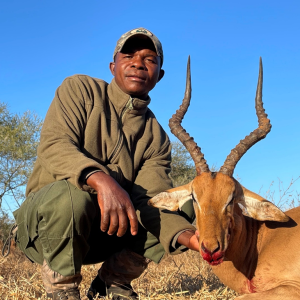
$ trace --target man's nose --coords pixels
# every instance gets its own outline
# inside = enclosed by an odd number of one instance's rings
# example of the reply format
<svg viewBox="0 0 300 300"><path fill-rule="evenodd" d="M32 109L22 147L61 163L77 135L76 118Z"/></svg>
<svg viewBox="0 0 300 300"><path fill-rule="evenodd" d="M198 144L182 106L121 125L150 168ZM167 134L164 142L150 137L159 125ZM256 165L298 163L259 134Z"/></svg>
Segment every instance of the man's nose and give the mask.
<svg viewBox="0 0 300 300"><path fill-rule="evenodd" d="M132 67L136 68L140 70L145 70L146 68L145 63L144 65L144 61L141 57L137 56L136 58L135 56L132 62Z"/></svg>

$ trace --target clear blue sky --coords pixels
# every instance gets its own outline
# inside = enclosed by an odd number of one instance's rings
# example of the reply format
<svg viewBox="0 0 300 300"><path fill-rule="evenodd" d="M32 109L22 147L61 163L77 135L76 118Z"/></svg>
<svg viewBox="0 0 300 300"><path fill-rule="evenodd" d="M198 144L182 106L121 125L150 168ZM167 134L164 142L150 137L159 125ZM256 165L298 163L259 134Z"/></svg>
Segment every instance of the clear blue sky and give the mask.
<svg viewBox="0 0 300 300"><path fill-rule="evenodd" d="M276 1L272 0L232 1L99 1L31 1L2 1L0 8L0 101L8 103L10 111L20 113L30 110L44 118L55 91L65 77L78 73L91 75L110 82L112 77L108 68L117 39L126 31L140 26L145 27L156 34L163 44L165 77L150 94L152 101L150 105L162 125L169 134L168 120L180 104L184 93L187 56L191 54L192 81L193 91L190 109L182 123L202 149L209 164L220 167L231 150L243 137L258 126L254 108L254 100L257 81L259 57L263 58L264 72L263 100L273 127L266 139L260 142L248 151L238 164L235 173L246 187L256 192L267 190L271 182L276 181L273 190L277 190L279 177L287 187L291 179L299 176L300 78L300 4L299 0ZM294 186L300 193L300 183Z"/></svg>

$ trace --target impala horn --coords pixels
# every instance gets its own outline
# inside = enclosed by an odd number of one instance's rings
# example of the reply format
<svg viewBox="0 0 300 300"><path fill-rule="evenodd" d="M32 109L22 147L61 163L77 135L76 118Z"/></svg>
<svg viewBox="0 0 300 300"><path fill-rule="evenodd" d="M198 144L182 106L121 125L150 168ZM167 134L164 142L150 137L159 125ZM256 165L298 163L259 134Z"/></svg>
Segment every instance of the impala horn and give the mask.
<svg viewBox="0 0 300 300"><path fill-rule="evenodd" d="M233 175L234 170L237 163L246 152L251 147L266 136L271 130L271 126L270 121L267 116L263 107L262 96L263 74L262 59L260 58L258 83L257 86L255 102L256 114L257 114L259 126L252 132L242 140L240 142L235 148L231 150L231 153L227 157L223 165L220 170L220 172L226 175L231 176Z"/></svg>
<svg viewBox="0 0 300 300"><path fill-rule="evenodd" d="M190 154L195 164L197 175L199 175L203 172L210 172L204 156L194 140L186 131L181 125L181 123L188 108L190 103L191 95L191 85L190 62L190 56L188 59L187 67L186 88L184 98L180 107L172 117L169 121L169 126L171 131L181 142L185 146L187 150Z"/></svg>

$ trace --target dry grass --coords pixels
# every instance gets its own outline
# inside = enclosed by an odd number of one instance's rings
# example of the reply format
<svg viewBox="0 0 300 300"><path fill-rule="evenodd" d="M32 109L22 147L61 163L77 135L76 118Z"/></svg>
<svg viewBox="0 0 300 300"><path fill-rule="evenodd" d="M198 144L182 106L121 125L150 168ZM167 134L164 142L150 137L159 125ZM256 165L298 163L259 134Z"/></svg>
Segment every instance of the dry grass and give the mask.
<svg viewBox="0 0 300 300"><path fill-rule="evenodd" d="M236 294L221 284L218 280L212 273L208 265L200 259L200 254L189 251L184 254L172 257L168 256L158 265L151 263L148 268L141 277L133 282L133 286L139 294L141 299L225 299L230 300L235 298ZM6 258L0 258L0 300L28 300L34 299L47 300L41 279L39 266L28 261L18 249L12 249L11 254ZM84 295L97 272L101 264L95 265L84 266L82 271L83 279L80 287L83 299L87 299Z"/></svg>

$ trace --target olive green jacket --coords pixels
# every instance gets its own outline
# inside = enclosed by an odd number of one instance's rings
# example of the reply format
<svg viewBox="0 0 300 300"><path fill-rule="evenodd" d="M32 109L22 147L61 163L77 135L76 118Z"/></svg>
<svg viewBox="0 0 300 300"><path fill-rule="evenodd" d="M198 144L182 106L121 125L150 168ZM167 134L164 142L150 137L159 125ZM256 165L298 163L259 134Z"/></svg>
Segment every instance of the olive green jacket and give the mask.
<svg viewBox="0 0 300 300"><path fill-rule="evenodd" d="M162 191L171 188L171 182L168 176L170 169L170 143L168 137L149 108L150 98L143 100L131 97L120 89L114 80L109 84L101 80L84 75L75 75L65 79L62 84L57 90L53 101L47 113L42 130L37 160L27 186L26 193L35 192L44 186L54 181L65 179L84 191L94 192L81 178L82 173L91 168L99 169L115 178L119 183L129 194L136 210L140 224L157 237L168 253L172 239L181 230L194 228L188 221L176 213L158 210L147 205L147 200Z"/></svg>

